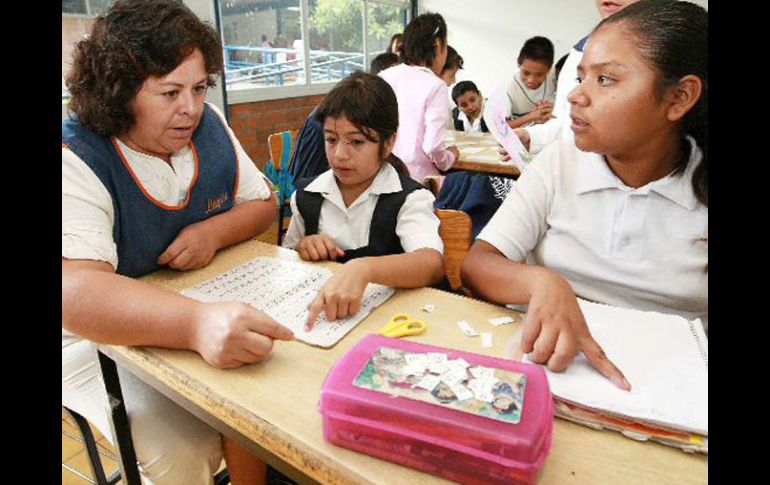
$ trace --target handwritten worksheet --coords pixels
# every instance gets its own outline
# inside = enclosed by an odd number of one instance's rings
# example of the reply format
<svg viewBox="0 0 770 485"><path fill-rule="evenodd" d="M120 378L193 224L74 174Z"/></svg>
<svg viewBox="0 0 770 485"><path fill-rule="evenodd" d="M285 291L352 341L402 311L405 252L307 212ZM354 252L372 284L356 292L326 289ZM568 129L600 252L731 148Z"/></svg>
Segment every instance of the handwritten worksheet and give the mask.
<svg viewBox="0 0 770 485"><path fill-rule="evenodd" d="M360 322L375 308L388 299L395 292L392 288L370 283L365 290L361 303L361 308L357 314L346 318L334 321L327 320L323 311L312 329L307 333L303 328L308 316L308 306L316 297L318 292L333 273L331 270L313 265L265 257L259 257L233 268L226 272L180 292L186 296L201 301L237 301L246 303L266 313L280 323L293 331L297 339L309 344L325 348L332 347Z"/></svg>

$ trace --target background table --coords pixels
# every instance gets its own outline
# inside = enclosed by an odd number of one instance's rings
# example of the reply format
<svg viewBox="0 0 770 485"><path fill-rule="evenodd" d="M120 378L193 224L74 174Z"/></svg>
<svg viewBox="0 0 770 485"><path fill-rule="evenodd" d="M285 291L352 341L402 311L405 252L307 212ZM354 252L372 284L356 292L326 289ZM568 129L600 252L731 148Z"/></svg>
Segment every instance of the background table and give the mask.
<svg viewBox="0 0 770 485"><path fill-rule="evenodd" d="M277 342L270 356L263 363L223 371L209 366L194 352L170 349L99 346L100 351L148 382L217 429L240 442L267 461L301 482L332 484L352 483L423 484L449 483L436 477L327 443L322 437L322 419L317 407L321 388L328 371L342 354L367 334L377 331L395 312L406 312L428 322L428 331L412 340L489 355L505 356L518 339L521 323L496 327L488 323L488 319L504 315L521 315L512 310L429 288L400 290L362 322L332 349L324 350L298 342ZM551 452L540 476L540 484L667 484L707 483L708 458L650 442L636 442L615 432L594 430L556 418ZM220 252L210 266L200 270L186 273L164 270L142 278L148 282L175 291L191 286L257 256L269 256L299 261L295 252L251 240ZM480 338L467 338L456 325L457 320L468 320L477 330L493 332L494 348L482 348ZM429 302L437 306L432 313L424 313L421 308ZM321 263L334 270L334 263Z"/></svg>
<svg viewBox="0 0 770 485"><path fill-rule="evenodd" d="M451 130L447 130L445 141L446 146L456 145L460 151L460 157L452 164L452 169L465 170L514 176L518 176L521 172L512 161L502 161L498 152L498 144L494 137L491 133L475 132L466 132Z"/></svg>

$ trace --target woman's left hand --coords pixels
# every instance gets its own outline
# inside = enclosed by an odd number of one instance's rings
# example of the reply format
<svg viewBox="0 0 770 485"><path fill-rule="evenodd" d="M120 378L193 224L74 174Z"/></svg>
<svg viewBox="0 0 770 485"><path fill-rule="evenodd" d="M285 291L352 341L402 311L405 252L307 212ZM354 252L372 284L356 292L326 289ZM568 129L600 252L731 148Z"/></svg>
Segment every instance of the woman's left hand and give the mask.
<svg viewBox="0 0 770 485"><path fill-rule="evenodd" d="M163 253L157 258L157 263L178 270L190 270L202 268L209 264L220 247L215 235L205 227L205 220L185 227Z"/></svg>
<svg viewBox="0 0 770 485"><path fill-rule="evenodd" d="M309 315L305 327L305 331L309 331L315 323L322 309L325 313L327 320L331 321L344 318L355 314L359 311L363 294L369 281L367 275L364 260L358 259L344 264L325 284L309 307Z"/></svg>

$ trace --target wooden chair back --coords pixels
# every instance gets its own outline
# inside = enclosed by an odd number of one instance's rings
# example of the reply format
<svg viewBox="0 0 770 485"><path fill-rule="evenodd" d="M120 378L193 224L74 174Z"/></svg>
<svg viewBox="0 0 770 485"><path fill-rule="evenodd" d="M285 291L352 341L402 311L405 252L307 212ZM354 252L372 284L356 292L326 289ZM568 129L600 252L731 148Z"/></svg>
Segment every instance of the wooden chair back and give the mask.
<svg viewBox="0 0 770 485"><path fill-rule="evenodd" d="M439 232L444 245L444 259L445 269L450 285L453 290L458 290L462 288L462 282L460 276L460 272L462 264L473 242L472 229L472 222L470 216L466 213L461 211L445 209L438 209L434 211L441 221Z"/></svg>
<svg viewBox="0 0 770 485"><path fill-rule="evenodd" d="M271 134L268 138L268 147L272 164L278 174L282 176L289 176L289 173L280 174L284 167L288 169L291 158L296 142L298 134L298 130L292 130ZM290 194L284 194L280 192L282 184L279 184L279 192L277 196L279 206L278 209L278 220L277 245L281 245L283 237L288 227L284 225L284 220L290 212L289 208L290 204Z"/></svg>
<svg viewBox="0 0 770 485"><path fill-rule="evenodd" d="M270 158L276 171L280 172L284 166L288 167L288 164L291 159L298 133L298 130L290 130L292 131L280 132L269 135L268 140L268 145ZM286 141L290 141L290 143L286 147ZM284 133L288 133L288 135L284 135Z"/></svg>

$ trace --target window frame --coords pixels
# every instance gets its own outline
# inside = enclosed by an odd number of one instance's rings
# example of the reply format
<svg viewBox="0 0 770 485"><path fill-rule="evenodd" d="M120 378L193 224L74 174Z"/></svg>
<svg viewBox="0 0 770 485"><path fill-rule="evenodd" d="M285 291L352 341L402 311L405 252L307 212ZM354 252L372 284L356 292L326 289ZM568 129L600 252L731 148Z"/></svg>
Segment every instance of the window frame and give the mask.
<svg viewBox="0 0 770 485"><path fill-rule="evenodd" d="M310 56L304 55L305 83L285 86L257 87L231 90L227 90L224 72L220 80L228 105L240 104L279 99L326 94L336 85L337 81L311 83L311 76L307 75L310 71ZM417 8L417 0L408 0L404 3L400 0L358 0L362 2L363 27L363 43L362 47L365 63L367 63L369 58L367 33L369 20L368 16L370 4L389 4L395 6L403 3L407 14L406 24L412 19ZM306 53L310 50L309 41L309 9L307 0L299 0L300 14L300 23L303 42L303 48ZM220 16L220 4L222 0L211 0L214 11ZM221 25L216 25L224 45L224 33Z"/></svg>

